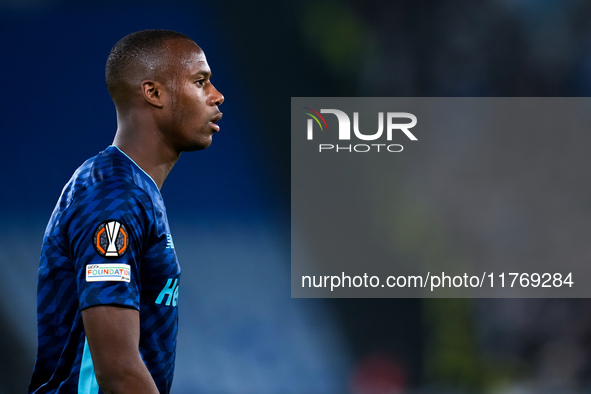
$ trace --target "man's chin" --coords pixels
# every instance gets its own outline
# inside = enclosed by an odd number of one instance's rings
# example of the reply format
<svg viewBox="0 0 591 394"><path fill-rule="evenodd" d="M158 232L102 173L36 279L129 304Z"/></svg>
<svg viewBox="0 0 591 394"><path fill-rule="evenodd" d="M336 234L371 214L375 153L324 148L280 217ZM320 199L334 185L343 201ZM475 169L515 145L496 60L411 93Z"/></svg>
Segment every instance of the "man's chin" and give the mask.
<svg viewBox="0 0 591 394"><path fill-rule="evenodd" d="M182 151L188 152L193 151L197 151L205 149L209 147L212 143L212 138L211 136L198 141L196 141L190 145L184 147Z"/></svg>

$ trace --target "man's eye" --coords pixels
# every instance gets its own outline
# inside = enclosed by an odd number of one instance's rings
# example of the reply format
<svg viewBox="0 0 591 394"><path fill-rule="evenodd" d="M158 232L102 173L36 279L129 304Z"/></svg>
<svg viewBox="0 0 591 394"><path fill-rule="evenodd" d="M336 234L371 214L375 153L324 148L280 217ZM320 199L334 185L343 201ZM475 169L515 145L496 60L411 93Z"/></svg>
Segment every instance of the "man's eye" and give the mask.
<svg viewBox="0 0 591 394"><path fill-rule="evenodd" d="M203 86L205 82L205 79L201 79L201 80L196 81L196 84L199 86Z"/></svg>

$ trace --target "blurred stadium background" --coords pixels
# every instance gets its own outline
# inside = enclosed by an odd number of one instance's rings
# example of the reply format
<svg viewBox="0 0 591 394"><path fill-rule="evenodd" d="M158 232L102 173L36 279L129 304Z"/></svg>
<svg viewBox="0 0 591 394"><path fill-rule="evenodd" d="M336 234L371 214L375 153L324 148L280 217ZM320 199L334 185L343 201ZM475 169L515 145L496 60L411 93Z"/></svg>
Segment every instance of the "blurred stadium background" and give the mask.
<svg viewBox="0 0 591 394"><path fill-rule="evenodd" d="M35 292L38 255L44 228L62 187L79 164L111 143L115 129L115 112L104 84L104 64L111 46L126 33L147 28L168 28L188 34L202 46L212 67L214 84L224 95L222 130L209 150L183 156L162 188L183 273L180 298L181 322L174 393L187 393L582 393L591 392L591 306L588 300L421 300L365 299L319 300L290 298L289 192L289 109L291 96L590 96L591 81L591 3L581 0L482 0L401 1L355 0L216 2L178 1L132 1L0 0L0 43L3 102L0 238L0 394L25 392L36 350ZM416 224L401 244L401 254L409 258L423 258L419 244L435 240L428 252L447 260L467 252L474 259L500 247L521 254L524 240L557 239L550 253L588 261L587 233L561 234L559 229L541 227L534 214L520 215L528 203L511 197L519 180L498 164L506 134L487 136L492 160L479 171L441 189L433 198L444 202L448 215L436 216L437 209L403 201L405 223ZM591 196L584 159L568 179L553 180L553 164L543 161L544 151L558 148L584 156L591 136L565 142L555 136L539 136L536 157L509 156L507 160L539 160L541 182L547 182L547 194L556 201L557 214L583 224L589 216ZM453 198L455 192L483 183L499 191L488 212L480 212ZM449 150L454 152L453 166L471 166L471 135L464 135L464 149L454 150L455 139L442 140L442 150L431 159L445 161ZM458 251L456 239L473 231L465 223L480 223L475 242ZM518 136L510 142L526 149L533 136ZM548 245L528 245L546 254Z"/></svg>

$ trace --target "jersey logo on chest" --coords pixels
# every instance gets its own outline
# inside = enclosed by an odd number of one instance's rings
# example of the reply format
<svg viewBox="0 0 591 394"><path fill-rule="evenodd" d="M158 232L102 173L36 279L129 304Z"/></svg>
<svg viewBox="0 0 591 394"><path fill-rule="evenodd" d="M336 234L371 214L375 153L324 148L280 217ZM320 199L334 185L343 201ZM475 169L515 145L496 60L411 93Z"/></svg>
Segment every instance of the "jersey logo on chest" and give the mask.
<svg viewBox="0 0 591 394"><path fill-rule="evenodd" d="M174 249L174 243L172 237L173 236L169 233L167 233L166 236L166 249Z"/></svg>

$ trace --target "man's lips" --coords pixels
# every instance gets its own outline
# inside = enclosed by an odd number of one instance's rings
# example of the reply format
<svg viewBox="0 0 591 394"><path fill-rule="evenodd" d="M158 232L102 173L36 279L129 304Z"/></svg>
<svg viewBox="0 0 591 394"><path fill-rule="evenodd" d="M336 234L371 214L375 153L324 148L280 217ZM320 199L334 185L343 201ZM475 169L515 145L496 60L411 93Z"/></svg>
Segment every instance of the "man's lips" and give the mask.
<svg viewBox="0 0 591 394"><path fill-rule="evenodd" d="M214 116L210 121L209 124L216 132L220 130L220 126L215 123L217 122L222 118L223 114L220 112Z"/></svg>

